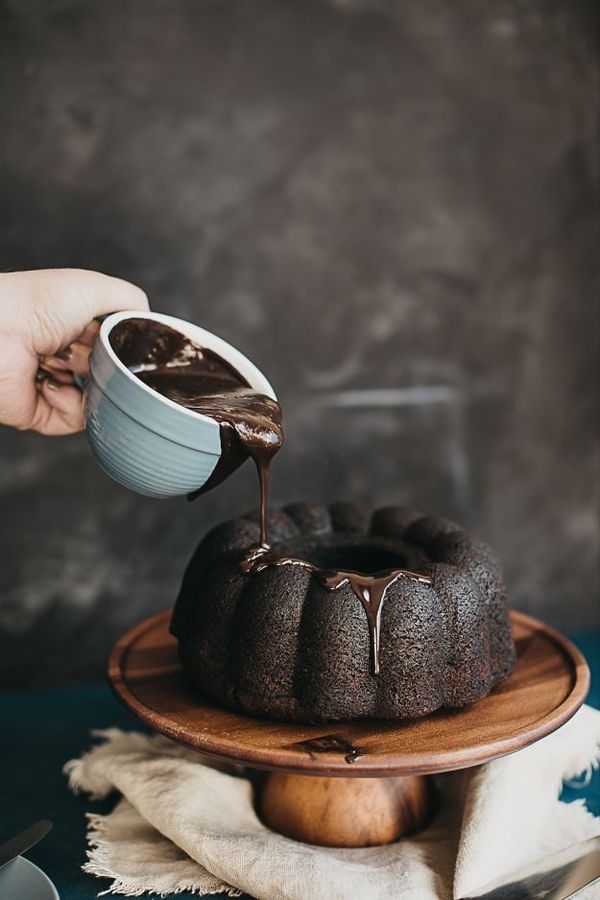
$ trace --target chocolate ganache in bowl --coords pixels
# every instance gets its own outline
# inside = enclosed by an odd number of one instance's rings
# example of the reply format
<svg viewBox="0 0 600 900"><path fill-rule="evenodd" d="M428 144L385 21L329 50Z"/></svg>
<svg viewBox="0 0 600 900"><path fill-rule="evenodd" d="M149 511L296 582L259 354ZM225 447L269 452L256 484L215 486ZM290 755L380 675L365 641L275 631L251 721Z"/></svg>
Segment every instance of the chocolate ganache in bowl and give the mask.
<svg viewBox="0 0 600 900"><path fill-rule="evenodd" d="M271 385L253 363L225 341L191 323L158 313L115 313L104 321L90 359L90 375L85 390L86 431L91 448L103 468L119 482L142 494L160 498L201 492L215 486L251 455L265 479L268 461L283 440L279 405Z"/></svg>

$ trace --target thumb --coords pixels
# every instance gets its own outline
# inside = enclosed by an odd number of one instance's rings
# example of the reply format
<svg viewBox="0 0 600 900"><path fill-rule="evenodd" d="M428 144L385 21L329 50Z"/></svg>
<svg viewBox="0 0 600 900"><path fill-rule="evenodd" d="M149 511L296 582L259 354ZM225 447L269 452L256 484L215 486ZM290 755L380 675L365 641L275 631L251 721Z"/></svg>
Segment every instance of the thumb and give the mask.
<svg viewBox="0 0 600 900"><path fill-rule="evenodd" d="M1 277L12 280L11 287L19 301L17 308L19 313L17 326L30 346L30 350L39 356L52 355L77 338L94 318L116 311L148 309L148 301L145 293L138 287L124 280L92 271L73 269L50 269L10 273Z"/></svg>

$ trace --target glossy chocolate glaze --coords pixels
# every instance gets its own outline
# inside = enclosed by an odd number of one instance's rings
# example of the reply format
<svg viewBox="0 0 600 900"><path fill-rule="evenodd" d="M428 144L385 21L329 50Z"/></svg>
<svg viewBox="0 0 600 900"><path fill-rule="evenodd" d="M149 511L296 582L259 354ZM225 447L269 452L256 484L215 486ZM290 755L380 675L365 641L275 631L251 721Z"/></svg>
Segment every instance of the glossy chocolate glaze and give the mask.
<svg viewBox="0 0 600 900"><path fill-rule="evenodd" d="M328 590L336 590L348 584L363 607L368 622L371 651L371 663L373 675L378 675L380 671L380 649L381 615L388 588L400 578L409 578L427 585L431 585L431 578L404 568L393 568L370 574L349 570L333 568L324 568L299 557L274 555L267 546L251 549L242 561L242 571L249 574L261 571L270 566L292 565L307 568Z"/></svg>
<svg viewBox="0 0 600 900"><path fill-rule="evenodd" d="M255 391L237 370L213 351L200 347L181 333L161 323L149 319L133 318L118 323L110 332L110 343L117 356L140 380L165 397L193 411L211 418L219 423L222 453L218 465L205 486L190 497L195 497L225 478L250 455L258 471L261 499L261 545L268 548L267 517L268 476L270 462L284 442L280 406L275 400Z"/></svg>

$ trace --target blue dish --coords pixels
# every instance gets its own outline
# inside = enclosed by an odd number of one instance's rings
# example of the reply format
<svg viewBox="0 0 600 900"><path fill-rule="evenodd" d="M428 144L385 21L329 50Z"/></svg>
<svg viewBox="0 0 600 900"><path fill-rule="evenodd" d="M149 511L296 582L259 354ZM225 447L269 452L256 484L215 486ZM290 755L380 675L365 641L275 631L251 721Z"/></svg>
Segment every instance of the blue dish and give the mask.
<svg viewBox="0 0 600 900"><path fill-rule="evenodd" d="M202 487L213 472L221 455L220 425L211 418L191 411L162 396L133 375L114 353L109 340L110 333L117 323L129 318L146 318L163 323L184 334L200 346L216 352L236 369L255 390L276 400L273 389L262 373L240 352L217 336L189 322L160 313L120 312L111 315L104 320L90 358L90 373L84 390L86 433L92 452L103 469L121 484L141 494L157 498L166 498L190 493Z"/></svg>

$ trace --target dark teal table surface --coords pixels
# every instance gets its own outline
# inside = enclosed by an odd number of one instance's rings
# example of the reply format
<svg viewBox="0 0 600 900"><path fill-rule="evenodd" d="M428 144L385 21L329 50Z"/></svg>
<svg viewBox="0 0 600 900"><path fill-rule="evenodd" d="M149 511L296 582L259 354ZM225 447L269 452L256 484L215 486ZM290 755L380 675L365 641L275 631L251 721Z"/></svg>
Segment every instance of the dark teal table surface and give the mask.
<svg viewBox="0 0 600 900"><path fill-rule="evenodd" d="M48 838L30 852L29 858L44 869L54 881L63 900L90 900L109 885L107 880L90 877L80 870L85 858L85 811L108 812L115 800L91 803L87 798L73 795L68 791L62 769L64 762L81 754L90 744L90 729L115 726L130 730L139 728L139 722L117 702L106 685L94 684L59 689L0 696L0 841L40 818L50 818L55 826ZM600 634L576 634L571 636L586 655L592 670L592 690L587 702L600 708ZM600 773L596 772L587 787L581 790L565 789L563 799L570 801L583 797L591 811L600 816ZM178 894L176 900L198 900L198 895Z"/></svg>

